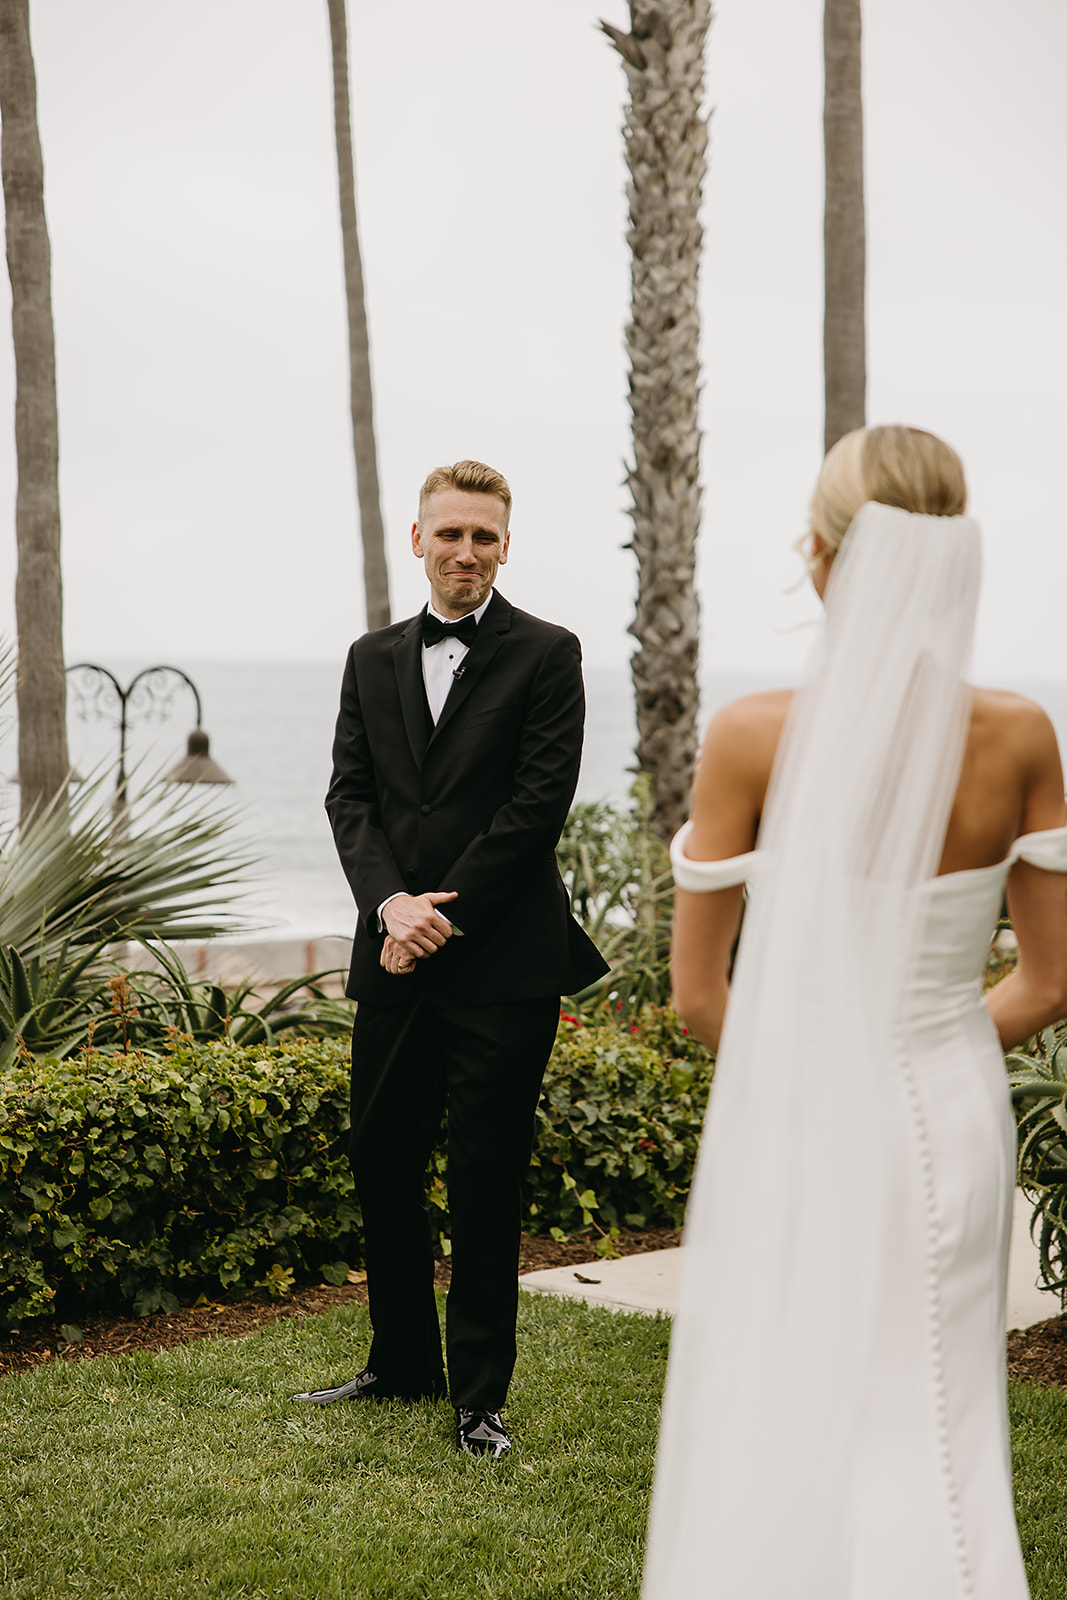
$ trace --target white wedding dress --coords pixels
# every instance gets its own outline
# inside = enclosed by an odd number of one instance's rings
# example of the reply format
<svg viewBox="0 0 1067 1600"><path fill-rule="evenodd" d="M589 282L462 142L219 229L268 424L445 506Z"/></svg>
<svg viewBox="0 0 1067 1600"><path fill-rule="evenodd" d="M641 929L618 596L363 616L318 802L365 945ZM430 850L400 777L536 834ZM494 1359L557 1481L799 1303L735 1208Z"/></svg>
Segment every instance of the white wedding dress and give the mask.
<svg viewBox="0 0 1067 1600"><path fill-rule="evenodd" d="M983 967L1013 860L1067 873L1067 828L1019 838L1007 860L982 869L934 877L960 765L969 702L962 676L977 591L977 528L965 518L928 519L866 506L863 538L828 597L827 636L784 734L756 851L730 860L697 863L685 855L686 827L671 848L677 883L694 893L748 883L749 899L705 1131L686 1218L684 1276L672 1337L643 1590L647 1600L1025 1600L1028 1592L1013 1514L1004 1368L1007 1252L1015 1171L1015 1135L1002 1052L981 995ZM939 575L930 571L932 536L949 552ZM913 632L893 669L900 615ZM901 606L885 585L904 559Z"/></svg>

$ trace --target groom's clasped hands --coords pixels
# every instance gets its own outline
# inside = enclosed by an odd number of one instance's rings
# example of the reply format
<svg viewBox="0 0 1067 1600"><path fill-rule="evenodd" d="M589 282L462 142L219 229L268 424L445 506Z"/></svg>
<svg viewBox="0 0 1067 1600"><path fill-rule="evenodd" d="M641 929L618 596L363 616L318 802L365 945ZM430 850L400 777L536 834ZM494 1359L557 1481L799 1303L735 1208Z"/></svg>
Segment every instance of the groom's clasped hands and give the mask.
<svg viewBox="0 0 1067 1600"><path fill-rule="evenodd" d="M456 892L431 892L415 896L400 894L387 901L381 912L382 923L386 931L380 959L381 966L392 975L405 975L414 971L415 961L435 953L458 930L435 908L458 897Z"/></svg>

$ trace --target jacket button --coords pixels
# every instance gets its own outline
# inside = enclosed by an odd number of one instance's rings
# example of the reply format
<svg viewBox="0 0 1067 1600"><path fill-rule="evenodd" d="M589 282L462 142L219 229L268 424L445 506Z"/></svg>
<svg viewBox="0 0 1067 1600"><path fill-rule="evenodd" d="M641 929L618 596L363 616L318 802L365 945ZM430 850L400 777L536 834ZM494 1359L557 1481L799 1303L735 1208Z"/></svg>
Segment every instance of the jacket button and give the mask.
<svg viewBox="0 0 1067 1600"><path fill-rule="evenodd" d="M419 810L421 815L426 816L430 815L432 811L432 807L426 803L420 805Z"/></svg>

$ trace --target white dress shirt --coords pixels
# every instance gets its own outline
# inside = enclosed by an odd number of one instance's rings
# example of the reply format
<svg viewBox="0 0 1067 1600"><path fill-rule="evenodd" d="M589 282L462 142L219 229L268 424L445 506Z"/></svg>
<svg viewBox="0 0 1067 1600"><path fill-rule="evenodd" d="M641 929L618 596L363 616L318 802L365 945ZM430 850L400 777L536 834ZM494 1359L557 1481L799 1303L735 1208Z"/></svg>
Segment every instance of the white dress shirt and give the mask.
<svg viewBox="0 0 1067 1600"><path fill-rule="evenodd" d="M433 646L422 646L422 669L424 686L432 719L436 726L449 693L469 647L456 637L445 637ZM471 615L479 623L492 598L491 595ZM428 612L443 622L451 620L441 616L430 602L427 607Z"/></svg>
<svg viewBox="0 0 1067 1600"><path fill-rule="evenodd" d="M456 676L470 648L456 637L445 637L432 646L422 645L422 670L424 686L432 720L436 726ZM382 916L385 906L399 895L393 894L382 902L378 909L378 932L385 932ZM492 593L472 614L479 624L492 598ZM426 610L443 622L454 620L443 617L429 601ZM444 918L446 914L438 912Z"/></svg>

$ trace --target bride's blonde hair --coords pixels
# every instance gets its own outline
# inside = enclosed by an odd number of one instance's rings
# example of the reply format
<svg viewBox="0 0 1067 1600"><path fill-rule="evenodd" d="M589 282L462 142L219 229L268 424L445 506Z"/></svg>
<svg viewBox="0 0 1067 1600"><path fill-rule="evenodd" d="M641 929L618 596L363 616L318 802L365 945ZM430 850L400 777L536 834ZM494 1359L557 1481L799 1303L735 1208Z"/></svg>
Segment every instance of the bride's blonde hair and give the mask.
<svg viewBox="0 0 1067 1600"><path fill-rule="evenodd" d="M958 516L966 510L967 488L962 463L956 452L935 434L901 425L887 425L853 430L835 443L825 457L811 502L811 531L819 535L831 554L836 552L860 506L871 500L913 512L939 516Z"/></svg>

